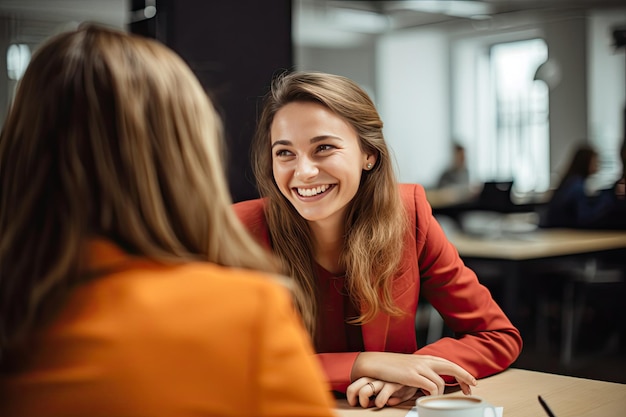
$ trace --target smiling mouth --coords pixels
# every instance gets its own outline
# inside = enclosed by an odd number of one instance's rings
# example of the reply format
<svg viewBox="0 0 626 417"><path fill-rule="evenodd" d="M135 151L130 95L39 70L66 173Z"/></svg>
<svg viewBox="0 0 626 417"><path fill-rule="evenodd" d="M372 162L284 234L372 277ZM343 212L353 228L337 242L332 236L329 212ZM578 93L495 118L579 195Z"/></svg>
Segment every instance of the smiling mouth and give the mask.
<svg viewBox="0 0 626 417"><path fill-rule="evenodd" d="M328 184L310 188L299 188L301 187L294 188L298 195L302 197L311 197L319 195L324 193L333 187L335 185Z"/></svg>

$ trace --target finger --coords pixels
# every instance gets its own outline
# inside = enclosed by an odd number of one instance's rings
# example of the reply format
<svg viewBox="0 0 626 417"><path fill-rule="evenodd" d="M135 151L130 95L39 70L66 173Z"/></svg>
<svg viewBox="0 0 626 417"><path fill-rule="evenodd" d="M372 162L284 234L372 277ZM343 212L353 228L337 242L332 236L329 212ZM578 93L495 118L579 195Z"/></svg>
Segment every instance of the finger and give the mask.
<svg viewBox="0 0 626 417"><path fill-rule="evenodd" d="M464 369L458 365L450 361L440 358L444 361L438 366L432 367L436 372L441 375L448 375L453 377L460 383L462 382L468 385L476 386L477 382L475 378L468 372Z"/></svg>
<svg viewBox="0 0 626 417"><path fill-rule="evenodd" d="M346 391L346 395L348 403L352 406L356 406L359 402L359 396L360 392L364 386L368 387L367 383L371 381L371 379L366 377L361 377L353 382L353 383L349 385Z"/></svg>
<svg viewBox="0 0 626 417"><path fill-rule="evenodd" d="M471 395L471 386L463 382L458 381L454 383L446 383L445 386L448 387L454 387L459 386L459 387L465 395Z"/></svg>
<svg viewBox="0 0 626 417"><path fill-rule="evenodd" d="M420 376L424 381L422 385L418 385L417 387L426 389L430 395L439 395L444 393L445 387L445 381L437 372L432 369L425 369Z"/></svg>
<svg viewBox="0 0 626 417"><path fill-rule="evenodd" d="M348 402L349 405L353 407L357 405L357 400L358 390L355 388L354 383L347 388L346 393L346 398Z"/></svg>
<svg viewBox="0 0 626 417"><path fill-rule="evenodd" d="M387 405L392 407L409 400L417 393L417 389L410 387L404 387L404 389L398 391L387 401ZM401 395L398 394L401 393Z"/></svg>
<svg viewBox="0 0 626 417"><path fill-rule="evenodd" d="M436 388L435 392L431 391L431 395L439 395L444 393L445 389L445 381L438 373L431 369L425 371L423 376L428 379L435 384Z"/></svg>
<svg viewBox="0 0 626 417"><path fill-rule="evenodd" d="M421 375L417 375L413 382L409 385L420 389L427 395L436 395L444 392L440 390L436 382L433 381L433 379L440 378L435 372L429 376Z"/></svg>
<svg viewBox="0 0 626 417"><path fill-rule="evenodd" d="M376 396L377 392L376 387L372 381L368 381L365 386L360 389L358 399L359 397L359 404L364 408L369 408L372 404L372 398Z"/></svg>
<svg viewBox="0 0 626 417"><path fill-rule="evenodd" d="M413 396L409 395L408 396L398 397L392 397L387 401L387 405L391 407L393 407L404 402L408 400Z"/></svg>
<svg viewBox="0 0 626 417"><path fill-rule="evenodd" d="M471 387L473 386L477 386L477 382L475 378L474 377L470 375L470 379L469 380L455 376L455 378L461 389L463 393L467 395L471 394Z"/></svg>
<svg viewBox="0 0 626 417"><path fill-rule="evenodd" d="M458 381L459 383L459 385L462 391L465 395L471 395L471 386L462 381Z"/></svg>
<svg viewBox="0 0 626 417"><path fill-rule="evenodd" d="M369 390L369 386L364 389L359 390L358 400L359 404L362 408L368 408L370 403L370 392L366 393L364 391Z"/></svg>
<svg viewBox="0 0 626 417"><path fill-rule="evenodd" d="M349 405L353 407L356 406L356 396L353 394L349 394L347 391L346 393L346 398L348 402Z"/></svg>
<svg viewBox="0 0 626 417"><path fill-rule="evenodd" d="M386 405L390 406L394 406L410 399L416 394L417 388L394 383L385 382L383 387L377 397L375 401L377 407L381 408Z"/></svg>
<svg viewBox="0 0 626 417"><path fill-rule="evenodd" d="M405 400L398 397L392 397L387 401L387 405L391 407L393 407L407 400Z"/></svg>
<svg viewBox="0 0 626 417"><path fill-rule="evenodd" d="M387 383L383 383L383 385L377 394L374 400L374 405L378 408L383 408L388 402L388 401L397 389L402 386L398 384Z"/></svg>

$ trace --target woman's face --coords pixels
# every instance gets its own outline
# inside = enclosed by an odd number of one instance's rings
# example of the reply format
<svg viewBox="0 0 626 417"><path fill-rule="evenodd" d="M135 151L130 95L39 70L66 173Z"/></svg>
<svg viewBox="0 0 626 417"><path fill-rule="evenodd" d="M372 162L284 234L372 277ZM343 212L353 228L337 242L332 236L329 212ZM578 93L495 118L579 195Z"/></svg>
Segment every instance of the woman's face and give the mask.
<svg viewBox="0 0 626 417"><path fill-rule="evenodd" d="M286 105L277 112L270 129L270 135L274 178L281 192L291 203L303 218L311 222L336 226L341 224L347 207L358 191L363 170L368 170L368 164L375 165L375 157L362 151L357 133L349 123L320 104L308 102L293 102Z"/></svg>

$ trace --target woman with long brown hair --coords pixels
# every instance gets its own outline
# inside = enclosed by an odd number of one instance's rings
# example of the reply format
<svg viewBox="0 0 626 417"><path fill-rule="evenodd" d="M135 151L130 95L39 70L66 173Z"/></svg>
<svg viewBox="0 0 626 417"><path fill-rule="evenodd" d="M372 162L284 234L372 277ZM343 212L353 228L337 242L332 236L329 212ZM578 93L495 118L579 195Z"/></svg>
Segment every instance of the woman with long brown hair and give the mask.
<svg viewBox="0 0 626 417"><path fill-rule="evenodd" d="M313 338L318 356L333 390L346 393L349 403L363 407L395 405L411 397L420 389L431 394L443 393L445 383L458 383L465 394L469 393L477 379L503 370L517 358L522 344L520 335L470 269L466 267L434 218L421 185L397 184L390 153L382 133L383 124L371 99L356 83L344 77L316 72L295 72L277 77L264 101L253 149L254 170L262 199L236 203L235 209L250 231L279 257L287 274L295 279L299 310ZM420 293L435 307L455 334L426 346L417 347L415 317Z"/></svg>
<svg viewBox="0 0 626 417"><path fill-rule="evenodd" d="M176 54L158 42L117 31L89 25L56 36L38 49L19 86L0 138L0 416L199 416L203 415L332 416L332 400L314 357L309 338L293 308L288 289L278 283L276 262L251 238L233 213L222 164L221 123L212 105L193 73Z"/></svg>

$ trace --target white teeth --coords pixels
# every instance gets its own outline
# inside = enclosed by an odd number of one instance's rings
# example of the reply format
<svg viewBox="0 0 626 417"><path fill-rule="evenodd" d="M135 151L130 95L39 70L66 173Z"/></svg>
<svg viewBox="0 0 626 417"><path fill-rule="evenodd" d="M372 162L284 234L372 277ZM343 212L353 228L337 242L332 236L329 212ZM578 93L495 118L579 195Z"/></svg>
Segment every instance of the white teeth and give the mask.
<svg viewBox="0 0 626 417"><path fill-rule="evenodd" d="M314 188L297 188L297 191L299 195L309 197L314 196L320 194L324 192L330 188L330 185L324 185Z"/></svg>

